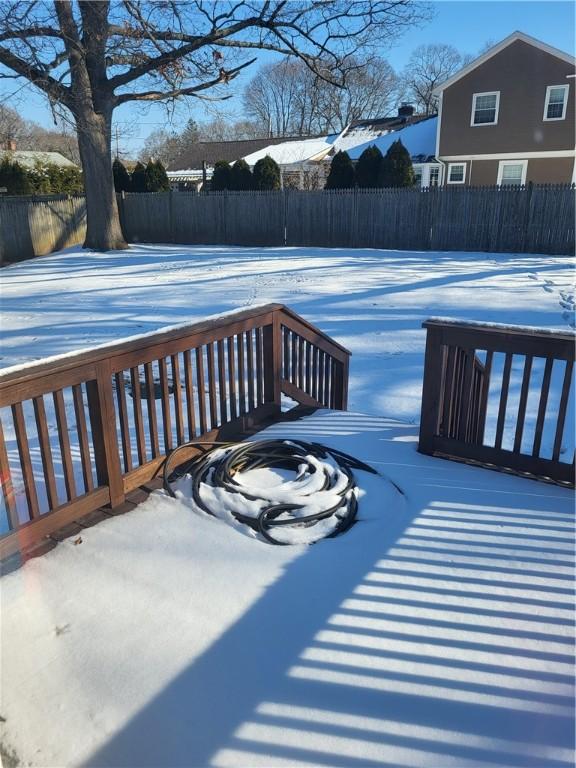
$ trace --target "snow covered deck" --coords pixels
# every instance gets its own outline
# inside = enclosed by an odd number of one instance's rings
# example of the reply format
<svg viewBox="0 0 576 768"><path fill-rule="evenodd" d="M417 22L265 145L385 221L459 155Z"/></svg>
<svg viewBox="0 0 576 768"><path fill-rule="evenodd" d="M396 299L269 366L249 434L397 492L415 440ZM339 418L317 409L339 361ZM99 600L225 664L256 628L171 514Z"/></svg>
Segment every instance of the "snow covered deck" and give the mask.
<svg viewBox="0 0 576 768"><path fill-rule="evenodd" d="M134 511L86 530L79 545L72 539L2 579L3 663L2 744L5 752L32 766L443 766L573 766L573 495L563 488L418 455L416 427L376 416L328 411L267 429L264 435L316 440L355 455L380 470L381 477L358 472L361 489L359 521L346 535L308 547L272 547L157 493Z"/></svg>

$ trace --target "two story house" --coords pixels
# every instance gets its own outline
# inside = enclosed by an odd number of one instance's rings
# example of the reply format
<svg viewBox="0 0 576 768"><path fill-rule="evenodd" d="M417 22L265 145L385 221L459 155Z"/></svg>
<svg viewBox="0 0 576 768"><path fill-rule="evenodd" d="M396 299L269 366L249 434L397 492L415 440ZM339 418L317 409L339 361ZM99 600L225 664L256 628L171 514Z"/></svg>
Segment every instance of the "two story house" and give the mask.
<svg viewBox="0 0 576 768"><path fill-rule="evenodd" d="M435 90L440 99L436 144L436 157L443 169L442 182L448 185L469 185L474 186L537 183L570 183L575 181L575 100L574 57L520 32L515 32L462 69Z"/></svg>

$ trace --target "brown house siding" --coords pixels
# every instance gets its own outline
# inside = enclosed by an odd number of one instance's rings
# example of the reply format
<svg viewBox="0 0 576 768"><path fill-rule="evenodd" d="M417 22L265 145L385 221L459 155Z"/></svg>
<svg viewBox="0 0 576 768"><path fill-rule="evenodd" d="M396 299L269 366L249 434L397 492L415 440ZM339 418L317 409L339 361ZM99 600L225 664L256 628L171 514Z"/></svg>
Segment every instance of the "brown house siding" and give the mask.
<svg viewBox="0 0 576 768"><path fill-rule="evenodd" d="M524 41L517 40L443 91L439 152L440 157L465 155L573 150L575 143L575 80L566 77L575 70L570 64ZM498 125L470 126L473 93L500 91ZM546 92L547 86L569 84L568 104L565 119L560 121L543 121Z"/></svg>
<svg viewBox="0 0 576 768"><path fill-rule="evenodd" d="M526 183L571 183L574 166L574 160L570 158L533 158L528 160ZM467 163L466 184L473 186L497 185L499 160L475 160Z"/></svg>
<svg viewBox="0 0 576 768"><path fill-rule="evenodd" d="M574 163L574 158L535 158L529 160L527 171L527 182L540 183L571 183L573 179Z"/></svg>

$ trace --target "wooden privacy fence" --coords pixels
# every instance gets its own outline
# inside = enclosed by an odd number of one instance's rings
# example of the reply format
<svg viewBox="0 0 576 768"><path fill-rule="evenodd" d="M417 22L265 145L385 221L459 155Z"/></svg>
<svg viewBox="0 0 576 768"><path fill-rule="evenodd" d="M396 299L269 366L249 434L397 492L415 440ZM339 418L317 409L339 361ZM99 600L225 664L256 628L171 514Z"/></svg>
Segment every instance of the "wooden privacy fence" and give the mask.
<svg viewBox="0 0 576 768"><path fill-rule="evenodd" d="M57 250L82 243L85 237L86 225L86 208L84 196L46 196L32 199L28 197L0 197L0 262L13 262L39 255L45 255Z"/></svg>
<svg viewBox="0 0 576 768"><path fill-rule="evenodd" d="M238 436L248 425L257 425L279 414L282 391L300 403L321 407L346 409L349 352L283 305L269 305L104 346L0 373L0 472L2 480L3 515L0 542L0 557L10 554L103 505L120 506L127 493L155 476L170 450L188 441ZM195 453L183 451L183 460Z"/></svg>
<svg viewBox="0 0 576 768"><path fill-rule="evenodd" d="M130 242L245 245L250 246L306 246L348 248L368 248L573 254L575 245L575 206L574 187L569 185L529 185L525 187L500 187L360 190L257 192L127 194L120 201L121 217L125 235Z"/></svg>
<svg viewBox="0 0 576 768"><path fill-rule="evenodd" d="M575 246L575 226L574 187L569 185L530 185L526 187L501 187L361 190L257 192L230 192L203 194L177 192L118 195L120 218L128 242L269 246L305 246L351 248L369 248L573 254ZM5 262L16 261L81 243L85 235L85 203L83 198L46 198L31 202L29 198L0 198L0 259Z"/></svg>
<svg viewBox="0 0 576 768"><path fill-rule="evenodd" d="M501 327L436 320L424 322L427 333L419 446L421 453L473 461L574 485L574 383L575 335L520 327Z"/></svg>

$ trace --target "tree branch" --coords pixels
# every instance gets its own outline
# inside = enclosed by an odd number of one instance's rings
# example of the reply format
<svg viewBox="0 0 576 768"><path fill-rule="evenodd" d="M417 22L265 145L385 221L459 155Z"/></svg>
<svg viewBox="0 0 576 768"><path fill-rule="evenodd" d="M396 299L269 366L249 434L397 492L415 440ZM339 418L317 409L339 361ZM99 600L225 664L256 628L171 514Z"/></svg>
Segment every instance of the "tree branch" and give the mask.
<svg viewBox="0 0 576 768"><path fill-rule="evenodd" d="M68 106L70 95L70 89L59 82L44 71L20 58L4 47L0 46L0 63L11 69L19 75L24 77L44 92L52 99Z"/></svg>
<svg viewBox="0 0 576 768"><path fill-rule="evenodd" d="M158 101L178 98L182 96L193 96L200 92L214 87L220 84L228 82L236 77L240 71L255 62L257 58L254 58L249 61L244 63L233 69L226 71L222 70L219 77L207 82L186 88L174 89L170 91L160 91L156 90L136 93L121 94L115 97L115 105L119 105L131 101ZM230 98L230 96L224 96L215 100L224 100Z"/></svg>
<svg viewBox="0 0 576 768"><path fill-rule="evenodd" d="M194 38L192 42L179 48L170 50L141 64L136 66L125 72L109 79L108 83L112 90L129 83L172 62L177 61L206 46L219 44L220 40L251 27L260 26L260 20L256 17L252 17L231 26L223 30L215 30L205 35Z"/></svg>

